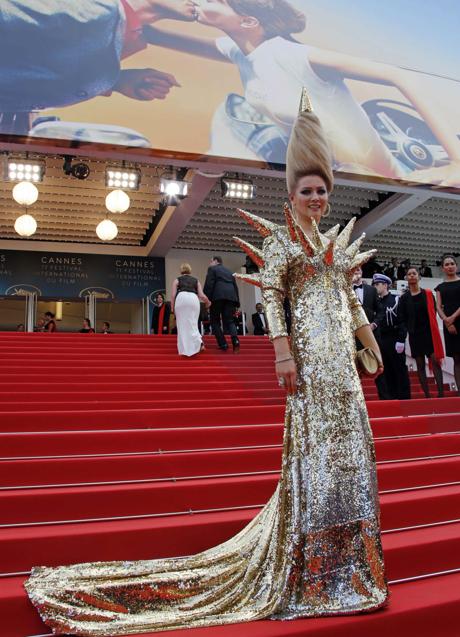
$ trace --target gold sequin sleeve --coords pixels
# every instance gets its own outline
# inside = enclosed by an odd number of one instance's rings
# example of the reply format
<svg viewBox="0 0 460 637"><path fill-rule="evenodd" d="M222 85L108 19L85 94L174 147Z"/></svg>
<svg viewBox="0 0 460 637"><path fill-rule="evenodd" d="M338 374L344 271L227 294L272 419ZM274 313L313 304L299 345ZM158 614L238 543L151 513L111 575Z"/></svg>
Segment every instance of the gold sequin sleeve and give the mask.
<svg viewBox="0 0 460 637"><path fill-rule="evenodd" d="M263 255L265 263L265 267L262 277L262 291L266 314L270 331L270 337L272 340L279 337L287 337L288 334L286 326L283 301L286 295L286 283L288 266L286 252L284 247L279 239L273 235L265 239L263 246Z"/></svg>
<svg viewBox="0 0 460 637"><path fill-rule="evenodd" d="M363 309L351 285L347 290L348 299L352 320L352 329L356 332L360 328L364 326L370 324Z"/></svg>

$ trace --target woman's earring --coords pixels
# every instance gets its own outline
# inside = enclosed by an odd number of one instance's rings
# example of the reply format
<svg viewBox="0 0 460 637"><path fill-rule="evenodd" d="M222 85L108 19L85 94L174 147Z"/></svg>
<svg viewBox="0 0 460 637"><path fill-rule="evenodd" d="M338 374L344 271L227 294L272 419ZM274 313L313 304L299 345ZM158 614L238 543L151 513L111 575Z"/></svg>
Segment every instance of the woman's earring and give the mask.
<svg viewBox="0 0 460 637"><path fill-rule="evenodd" d="M329 216L331 212L331 206L328 202L325 213L323 215L324 218Z"/></svg>

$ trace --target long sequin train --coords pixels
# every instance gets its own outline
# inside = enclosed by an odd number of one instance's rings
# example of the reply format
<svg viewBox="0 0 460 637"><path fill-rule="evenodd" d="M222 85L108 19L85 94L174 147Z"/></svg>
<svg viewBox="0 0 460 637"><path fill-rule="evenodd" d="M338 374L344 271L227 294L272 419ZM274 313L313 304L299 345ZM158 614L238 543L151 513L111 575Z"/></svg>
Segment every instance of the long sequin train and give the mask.
<svg viewBox="0 0 460 637"><path fill-rule="evenodd" d="M366 612L385 605L388 594L384 573L380 535L374 447L363 394L354 363L355 352L354 331L368 322L350 286L350 269L370 255L357 254L358 247L348 246L351 227L336 238L315 233L312 241L307 241L293 225L290 230L256 219L265 237L263 252L264 267L260 277L272 338L285 335L283 300L288 293L292 310L292 348L298 372L298 391L287 399L281 477L275 493L259 515L239 534L219 546L190 557L130 562L101 562L50 568L36 567L25 586L32 601L53 632L80 635L122 635L178 628L215 625L266 618L279 619Z"/></svg>

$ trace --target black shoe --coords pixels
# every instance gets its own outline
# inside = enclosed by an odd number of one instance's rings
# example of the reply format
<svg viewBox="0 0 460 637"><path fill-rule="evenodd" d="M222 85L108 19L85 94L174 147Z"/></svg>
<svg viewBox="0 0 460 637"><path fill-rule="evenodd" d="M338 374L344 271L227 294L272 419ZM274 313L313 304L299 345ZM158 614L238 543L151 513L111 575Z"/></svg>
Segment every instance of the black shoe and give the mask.
<svg viewBox="0 0 460 637"><path fill-rule="evenodd" d="M219 349L223 351L227 351L228 349L228 344L224 344L226 345L219 346Z"/></svg>
<svg viewBox="0 0 460 637"><path fill-rule="evenodd" d="M239 341L236 341L232 343L233 347L233 353L239 353L240 349L240 345Z"/></svg>

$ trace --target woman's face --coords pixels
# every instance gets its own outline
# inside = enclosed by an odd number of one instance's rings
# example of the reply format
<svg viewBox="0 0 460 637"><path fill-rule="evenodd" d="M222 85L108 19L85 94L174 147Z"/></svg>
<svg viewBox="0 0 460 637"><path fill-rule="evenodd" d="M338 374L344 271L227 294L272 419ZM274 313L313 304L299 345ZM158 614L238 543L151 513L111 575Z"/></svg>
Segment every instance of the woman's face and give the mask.
<svg viewBox="0 0 460 637"><path fill-rule="evenodd" d="M89 327L88 321L86 319L84 320L83 321L83 327L84 329L88 329Z"/></svg>
<svg viewBox="0 0 460 637"><path fill-rule="evenodd" d="M157 295L156 300L157 304L160 305L164 302L164 300L162 296L163 295Z"/></svg>
<svg viewBox="0 0 460 637"><path fill-rule="evenodd" d="M456 274L457 268L457 263L451 258L446 258L443 262L442 264L442 268L445 274L449 276L453 276Z"/></svg>
<svg viewBox="0 0 460 637"><path fill-rule="evenodd" d="M226 30L230 29L231 30L239 28L242 20L242 16L236 13L229 5L226 0L196 0L196 7L195 11L197 21L203 24Z"/></svg>
<svg viewBox="0 0 460 637"><path fill-rule="evenodd" d="M327 208L329 195L324 181L321 176L313 175L307 175L300 178L297 183L295 191L288 196L290 200L296 215L299 222L302 220L309 221L312 219L319 223Z"/></svg>
<svg viewBox="0 0 460 637"><path fill-rule="evenodd" d="M406 279L409 285L414 285L419 282L419 275L418 271L414 268L409 268L409 269L406 274Z"/></svg>

